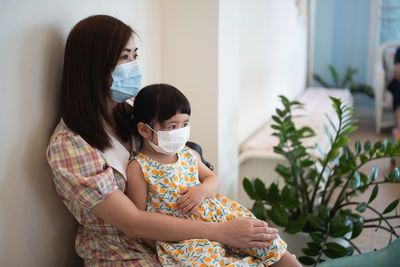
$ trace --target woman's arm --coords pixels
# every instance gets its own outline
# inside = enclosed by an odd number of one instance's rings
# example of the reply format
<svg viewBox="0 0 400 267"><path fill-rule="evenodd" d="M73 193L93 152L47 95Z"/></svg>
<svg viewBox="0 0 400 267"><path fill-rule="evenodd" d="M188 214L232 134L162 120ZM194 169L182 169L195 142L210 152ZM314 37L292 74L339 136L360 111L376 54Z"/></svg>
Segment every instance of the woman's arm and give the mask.
<svg viewBox="0 0 400 267"><path fill-rule="evenodd" d="M147 204L146 206L148 185L144 179L143 173L139 164L136 160L132 160L128 165L127 172L127 185L126 194L130 200L132 200L136 207L143 211L147 211ZM148 246L154 250L156 250L155 241L150 239L142 239Z"/></svg>
<svg viewBox="0 0 400 267"><path fill-rule="evenodd" d="M91 211L97 216L101 218L129 236L136 238L145 238L154 240L177 241L196 238L213 240L230 246L243 248L258 247L262 247L266 248L269 244L266 240L271 240L276 238L277 230L273 228L269 228L265 222L255 219L242 217L223 223L215 223L184 219L140 210L135 205L122 191L116 190L100 203L95 206Z"/></svg>
<svg viewBox="0 0 400 267"><path fill-rule="evenodd" d="M93 213L107 222L113 225L129 236L139 238L146 238L155 240L174 241L197 238L213 240L231 246L244 248L257 247L268 247L267 240L271 240L276 238L277 230L273 228L269 228L265 222L255 219L242 217L223 223L215 223L190 220L139 210L130 200L125 194L118 190L111 194L102 202L92 209Z"/></svg>

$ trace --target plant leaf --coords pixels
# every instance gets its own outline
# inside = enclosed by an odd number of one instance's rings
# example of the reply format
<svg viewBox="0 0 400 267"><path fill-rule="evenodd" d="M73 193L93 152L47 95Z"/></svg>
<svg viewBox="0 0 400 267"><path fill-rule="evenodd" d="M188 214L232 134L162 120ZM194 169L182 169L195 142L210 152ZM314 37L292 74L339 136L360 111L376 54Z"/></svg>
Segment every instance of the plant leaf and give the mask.
<svg viewBox="0 0 400 267"><path fill-rule="evenodd" d="M290 234L294 234L299 232L303 229L305 224L307 221L307 220L306 216L302 215L297 220L293 221L289 221L285 229L286 232Z"/></svg>
<svg viewBox="0 0 400 267"><path fill-rule="evenodd" d="M378 193L379 189L378 185L376 184L373 189L371 193L370 197L368 201L368 204L372 202L376 197Z"/></svg>
<svg viewBox="0 0 400 267"><path fill-rule="evenodd" d="M330 86L327 82L323 80L321 76L317 74L313 74L313 76L314 80L324 87L327 88L332 88L332 86Z"/></svg>
<svg viewBox="0 0 400 267"><path fill-rule="evenodd" d="M273 204L279 203L280 199L278 186L273 182L270 186L268 190L269 199L272 205Z"/></svg>
<svg viewBox="0 0 400 267"><path fill-rule="evenodd" d="M337 243L330 242L326 244L326 248L327 248L324 252L328 257L332 258L336 258L345 256L348 252L346 248Z"/></svg>
<svg viewBox="0 0 400 267"><path fill-rule="evenodd" d="M316 229L319 230L324 231L326 230L325 221L324 221L320 218L310 213L310 214L307 215L308 221L309 221L311 226Z"/></svg>
<svg viewBox="0 0 400 267"><path fill-rule="evenodd" d="M364 144L364 149L366 152L370 150L371 146L371 143L368 139Z"/></svg>
<svg viewBox="0 0 400 267"><path fill-rule="evenodd" d="M390 212L396 208L399 203L399 199L396 199L385 208L382 214L385 214Z"/></svg>
<svg viewBox="0 0 400 267"><path fill-rule="evenodd" d="M264 182L263 182L258 178L256 178L253 183L254 188L257 195L260 199L264 200L268 200L268 196L266 187L265 186Z"/></svg>
<svg viewBox="0 0 400 267"><path fill-rule="evenodd" d="M290 171L289 168L281 164L277 164L276 169L275 167L275 171L279 174L284 178L288 178L292 176Z"/></svg>
<svg viewBox="0 0 400 267"><path fill-rule="evenodd" d="M324 126L325 132L328 137L329 140L331 144L333 143L333 139L328 127L325 123Z"/></svg>
<svg viewBox="0 0 400 267"><path fill-rule="evenodd" d="M314 165L315 162L313 160L307 159L302 161L301 161L300 165L302 166L300 167L307 168L311 166Z"/></svg>
<svg viewBox="0 0 400 267"><path fill-rule="evenodd" d="M281 124L282 121L280 120L278 116L274 115L273 114L272 118L276 123Z"/></svg>
<svg viewBox="0 0 400 267"><path fill-rule="evenodd" d="M368 161L368 157L366 155L362 154L359 156L362 164L366 163Z"/></svg>
<svg viewBox="0 0 400 267"><path fill-rule="evenodd" d="M288 214L285 211L285 209L277 205L272 205L271 209L267 211L267 214L268 216L276 225L285 227L288 224L289 218Z"/></svg>
<svg viewBox="0 0 400 267"><path fill-rule="evenodd" d="M371 179L372 183L374 180L375 182L378 177L379 170L377 166L375 166L372 168L371 175Z"/></svg>
<svg viewBox="0 0 400 267"><path fill-rule="evenodd" d="M317 243L322 243L324 239L324 236L322 232L317 231L315 232L310 233L310 236L313 241Z"/></svg>
<svg viewBox="0 0 400 267"><path fill-rule="evenodd" d="M354 174L352 181L354 181L354 187L357 188L360 186L360 174L356 171Z"/></svg>
<svg viewBox="0 0 400 267"><path fill-rule="evenodd" d="M307 245L309 248L316 250L318 250L318 251L322 249L320 248L322 248L320 244L315 242L308 242Z"/></svg>
<svg viewBox="0 0 400 267"><path fill-rule="evenodd" d="M261 202L255 202L252 209L253 214L259 219L265 221L266 219L266 210L264 204Z"/></svg>
<svg viewBox="0 0 400 267"><path fill-rule="evenodd" d="M350 138L346 136L343 137L341 137L338 141L337 139L336 146L341 147L347 144L350 140Z"/></svg>
<svg viewBox="0 0 400 267"><path fill-rule="evenodd" d="M325 115L329 122L332 128L336 133L337 131L337 129L335 125L332 121L328 114L326 112Z"/></svg>
<svg viewBox="0 0 400 267"><path fill-rule="evenodd" d="M305 255L310 256L317 256L319 254L319 250L315 250L310 248L303 248L302 250Z"/></svg>
<svg viewBox="0 0 400 267"><path fill-rule="evenodd" d="M367 206L368 205L364 202L361 202L361 204L360 202L356 208L356 210L360 212L361 213L362 213L366 210Z"/></svg>
<svg viewBox="0 0 400 267"><path fill-rule="evenodd" d="M353 253L355 249L355 247L354 246L350 246L345 249L347 249L347 253L346 256L351 256Z"/></svg>
<svg viewBox="0 0 400 267"><path fill-rule="evenodd" d="M251 199L255 200L259 200L258 196L257 196L256 192L255 192L252 184L248 178L244 178L243 181L243 186L247 194Z"/></svg>
<svg viewBox="0 0 400 267"><path fill-rule="evenodd" d="M297 197L296 192L296 188L294 187L290 187L286 185L285 186L282 191L282 203L284 206L286 208L290 210L294 209L300 206L300 203Z"/></svg>
<svg viewBox="0 0 400 267"><path fill-rule="evenodd" d="M353 225L353 224L349 217L345 215L336 215L331 221L331 226L329 234L330 236L340 238L338 237L342 237L347 233L351 231L352 231Z"/></svg>
<svg viewBox="0 0 400 267"><path fill-rule="evenodd" d="M340 83L338 74L336 70L332 65L328 65L331 75L335 83L334 87L336 88L340 88Z"/></svg>
<svg viewBox="0 0 400 267"><path fill-rule="evenodd" d="M361 151L361 145L360 141L356 141L355 146L355 152L357 156Z"/></svg>
<svg viewBox="0 0 400 267"><path fill-rule="evenodd" d="M363 229L364 221L363 217L358 215L352 215L353 219L353 226L352 235L350 239L353 239L358 237L361 233Z"/></svg>
<svg viewBox="0 0 400 267"><path fill-rule="evenodd" d="M329 218L329 212L328 208L324 205L322 205L319 207L318 216L325 221L327 221Z"/></svg>
<svg viewBox="0 0 400 267"><path fill-rule="evenodd" d="M311 265L315 263L315 260L313 258L306 256L302 256L298 257L299 260L302 264L307 265Z"/></svg>

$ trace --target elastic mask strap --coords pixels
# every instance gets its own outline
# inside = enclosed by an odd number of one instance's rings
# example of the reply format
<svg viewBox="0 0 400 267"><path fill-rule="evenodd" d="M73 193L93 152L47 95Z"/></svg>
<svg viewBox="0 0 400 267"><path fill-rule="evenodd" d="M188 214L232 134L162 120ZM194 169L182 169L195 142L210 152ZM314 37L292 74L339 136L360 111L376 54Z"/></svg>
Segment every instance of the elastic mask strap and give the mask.
<svg viewBox="0 0 400 267"><path fill-rule="evenodd" d="M158 132L156 131L150 126L146 123L144 124L151 130L158 135Z"/></svg>

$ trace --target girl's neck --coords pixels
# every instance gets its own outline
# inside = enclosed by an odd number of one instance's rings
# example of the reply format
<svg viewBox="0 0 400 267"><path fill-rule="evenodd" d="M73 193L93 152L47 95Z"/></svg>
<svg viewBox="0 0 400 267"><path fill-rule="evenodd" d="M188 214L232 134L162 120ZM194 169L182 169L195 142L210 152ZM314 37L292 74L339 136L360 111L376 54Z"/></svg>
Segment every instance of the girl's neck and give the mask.
<svg viewBox="0 0 400 267"><path fill-rule="evenodd" d="M150 157L151 158L156 161L165 164L170 164L174 163L178 160L178 156L177 154L169 155L161 153L158 152L153 149L148 142L150 142L146 139L144 139L141 147L139 150L139 152Z"/></svg>

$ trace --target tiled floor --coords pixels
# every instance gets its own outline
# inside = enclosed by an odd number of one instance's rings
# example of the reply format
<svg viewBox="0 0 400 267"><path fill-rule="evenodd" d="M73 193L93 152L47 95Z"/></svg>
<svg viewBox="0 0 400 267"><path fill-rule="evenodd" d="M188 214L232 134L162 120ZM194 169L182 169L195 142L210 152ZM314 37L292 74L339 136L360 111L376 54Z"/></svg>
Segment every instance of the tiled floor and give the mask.
<svg viewBox="0 0 400 267"><path fill-rule="evenodd" d="M369 140L374 143L385 138L391 139L390 129L385 129L378 135L375 131L375 117L374 102L366 97L355 97L355 115L358 119L358 130L351 135L353 148L356 140L363 142ZM389 234L383 230L377 230L374 228L368 228L363 230L362 234L355 240L355 243L362 252L370 251L384 247L388 244L389 238ZM384 185L379 187L379 192L377 198L370 204L375 208L382 211L387 205L400 196L400 184L391 184L389 185ZM383 180L383 175L388 173L390 168L390 159L379 159L363 167L362 171L369 175L372 166L377 166L379 169L379 179ZM368 201L372 187L367 193L358 198L363 200ZM370 218L377 217L371 212L365 212L365 217ZM391 220L393 226L397 226L400 225L400 220ZM400 215L400 208L397 208L397 211ZM397 233L400 234L400 231L399 227Z"/></svg>

